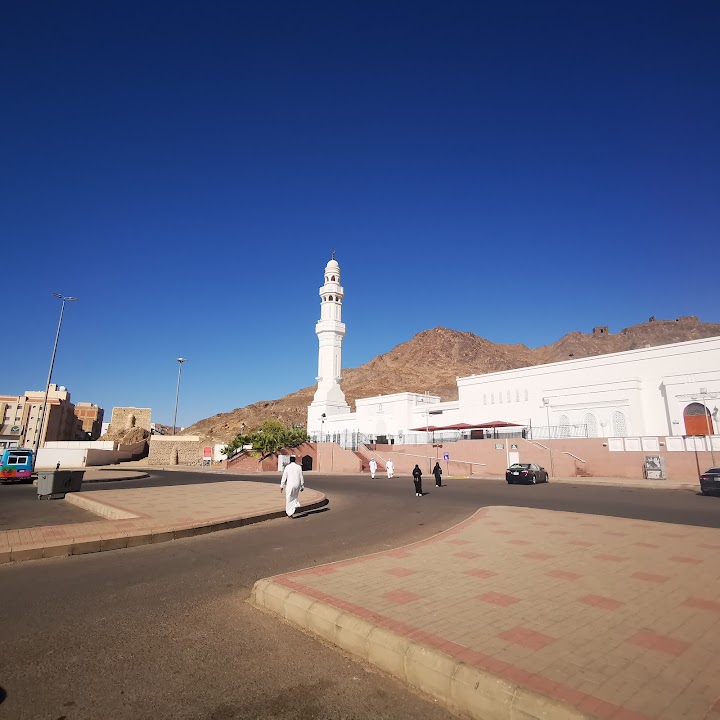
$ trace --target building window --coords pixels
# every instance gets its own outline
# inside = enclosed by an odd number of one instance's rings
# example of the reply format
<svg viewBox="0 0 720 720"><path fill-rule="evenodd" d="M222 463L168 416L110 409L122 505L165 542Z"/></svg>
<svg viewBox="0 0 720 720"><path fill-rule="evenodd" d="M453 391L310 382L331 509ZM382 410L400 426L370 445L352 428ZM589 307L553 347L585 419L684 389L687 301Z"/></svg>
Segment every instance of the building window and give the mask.
<svg viewBox="0 0 720 720"><path fill-rule="evenodd" d="M508 390L507 393L507 402L510 403L511 401L511 391Z"/></svg>
<svg viewBox="0 0 720 720"><path fill-rule="evenodd" d="M483 405L486 405L487 403L487 394L485 393L483 393Z"/></svg>
<svg viewBox="0 0 720 720"><path fill-rule="evenodd" d="M625 415L619 411L615 411L612 416L612 428L614 437L623 437L627 436L627 425Z"/></svg>
<svg viewBox="0 0 720 720"><path fill-rule="evenodd" d="M334 282L335 282L335 276L333 276L335 275L331 276L331 281Z"/></svg>
<svg viewBox="0 0 720 720"><path fill-rule="evenodd" d="M598 437L597 420L595 416L591 413L587 413L584 418L584 423L586 426L586 433L587 437Z"/></svg>
<svg viewBox="0 0 720 720"><path fill-rule="evenodd" d="M494 404L495 398L494 393L491 393L491 404Z"/></svg>
<svg viewBox="0 0 720 720"><path fill-rule="evenodd" d="M518 402L520 401L520 395L519 390L516 389L515 397L515 401Z"/></svg>
<svg viewBox="0 0 720 720"><path fill-rule="evenodd" d="M563 414L559 419L559 426L558 437L570 437L570 421L568 416Z"/></svg>
<svg viewBox="0 0 720 720"><path fill-rule="evenodd" d="M525 389L524 394L524 398L525 402L527 402L529 398L528 395L528 391L529 390Z"/></svg>
<svg viewBox="0 0 720 720"><path fill-rule="evenodd" d="M498 402L501 403L503 402L503 394L501 390L498 394Z"/></svg>

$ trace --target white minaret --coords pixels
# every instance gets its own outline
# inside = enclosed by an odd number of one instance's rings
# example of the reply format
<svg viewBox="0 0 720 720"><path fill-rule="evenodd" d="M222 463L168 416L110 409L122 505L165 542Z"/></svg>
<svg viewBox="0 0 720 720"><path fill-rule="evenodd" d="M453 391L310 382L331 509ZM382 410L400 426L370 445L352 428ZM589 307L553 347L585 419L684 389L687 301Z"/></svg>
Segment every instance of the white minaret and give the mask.
<svg viewBox="0 0 720 720"><path fill-rule="evenodd" d="M316 332L319 343L317 387L313 401L308 408L308 433L321 431L322 415L328 416L349 413L350 409L340 385L342 364L341 359L342 342L345 335L345 326L342 320L342 306L344 291L340 284L340 267L335 259L333 250L333 258L326 264L323 286L318 290L321 297L321 316L316 325Z"/></svg>

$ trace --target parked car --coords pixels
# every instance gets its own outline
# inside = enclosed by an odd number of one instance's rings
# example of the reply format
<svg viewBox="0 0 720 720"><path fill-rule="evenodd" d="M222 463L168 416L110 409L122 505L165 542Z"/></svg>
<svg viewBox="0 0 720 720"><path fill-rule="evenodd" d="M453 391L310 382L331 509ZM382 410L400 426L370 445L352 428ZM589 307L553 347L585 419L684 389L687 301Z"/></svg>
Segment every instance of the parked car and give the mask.
<svg viewBox="0 0 720 720"><path fill-rule="evenodd" d="M535 484L538 482L549 482L547 471L542 467L533 463L515 463L506 470L506 480L508 484L519 483L530 483Z"/></svg>
<svg viewBox="0 0 720 720"><path fill-rule="evenodd" d="M701 492L706 495L713 493L720 493L720 467L714 467L709 469L701 475L700 482Z"/></svg>

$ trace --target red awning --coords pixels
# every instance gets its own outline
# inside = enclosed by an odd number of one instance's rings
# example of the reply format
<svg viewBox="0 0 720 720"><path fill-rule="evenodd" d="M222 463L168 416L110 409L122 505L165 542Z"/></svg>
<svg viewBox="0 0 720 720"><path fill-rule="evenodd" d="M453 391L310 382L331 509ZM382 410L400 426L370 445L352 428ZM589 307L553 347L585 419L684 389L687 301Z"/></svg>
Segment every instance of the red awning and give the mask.
<svg viewBox="0 0 720 720"><path fill-rule="evenodd" d="M491 421L486 423L480 424L476 424L467 427L471 427L474 429L495 428L510 427L524 427L524 425L510 422L502 421Z"/></svg>
<svg viewBox="0 0 720 720"><path fill-rule="evenodd" d="M461 423L445 426L434 426L422 427L411 429L411 431L426 431L431 432L449 430L464 430L483 429L509 427L524 427L523 425L504 421L492 421L487 423L477 424Z"/></svg>

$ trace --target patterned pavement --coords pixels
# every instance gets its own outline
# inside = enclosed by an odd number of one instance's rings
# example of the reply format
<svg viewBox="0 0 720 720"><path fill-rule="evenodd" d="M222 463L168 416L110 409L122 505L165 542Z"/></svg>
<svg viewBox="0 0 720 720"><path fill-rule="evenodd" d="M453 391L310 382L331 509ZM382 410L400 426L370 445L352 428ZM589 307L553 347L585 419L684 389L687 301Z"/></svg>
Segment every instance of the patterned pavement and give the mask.
<svg viewBox="0 0 720 720"><path fill-rule="evenodd" d="M271 578L271 583L294 592L296 602L312 607L312 602L347 613L462 663L576 709L581 716L625 720L720 719L720 530L615 518L521 508L495 507L480 510L471 519L437 536L406 547ZM556 718L555 711L538 717Z"/></svg>
<svg viewBox="0 0 720 720"><path fill-rule="evenodd" d="M105 490L88 492L69 493L64 500L50 500L41 502L70 502L104 517L98 521L0 531L0 563L100 551L170 540L243 525L284 515L285 496L279 492L279 485L244 481L229 481L197 485ZM303 510L324 503L325 496L321 493L307 488L300 496Z"/></svg>

